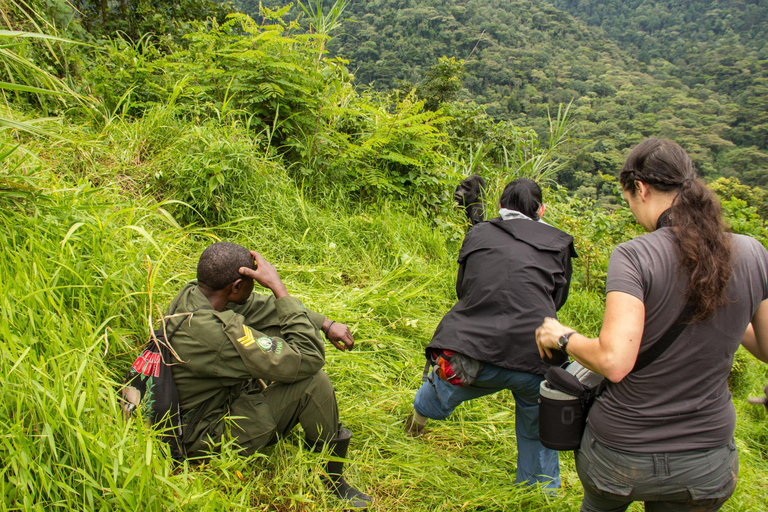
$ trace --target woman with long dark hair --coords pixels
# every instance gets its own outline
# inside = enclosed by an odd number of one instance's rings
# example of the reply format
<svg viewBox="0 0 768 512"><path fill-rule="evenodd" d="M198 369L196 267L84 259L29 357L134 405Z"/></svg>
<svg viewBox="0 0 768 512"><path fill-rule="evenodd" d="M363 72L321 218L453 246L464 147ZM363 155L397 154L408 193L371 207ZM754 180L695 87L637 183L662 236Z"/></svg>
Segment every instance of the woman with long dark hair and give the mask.
<svg viewBox="0 0 768 512"><path fill-rule="evenodd" d="M576 467L585 491L581 511L625 511L632 501L645 501L647 511L716 510L734 493L738 472L738 458L733 438L736 417L727 383L735 352L740 344L762 361L768 362L768 252L754 238L725 232L718 199L697 177L691 159L680 146L669 140L647 139L632 150L619 176L624 196L635 218L649 233L618 246L611 255L606 284L606 309L599 337L589 339L549 317L537 331L537 342L543 357L557 348L610 381L592 407L580 448L576 453ZM685 327L671 344L659 342L676 322ZM638 355L651 363L635 370Z"/></svg>
<svg viewBox="0 0 768 512"><path fill-rule="evenodd" d="M517 179L507 184L500 201L500 217L476 224L467 234L459 254L459 268L456 286L458 301L440 322L426 351L427 358L435 364L432 372L425 372L425 381L416 394L412 413L406 424L406 432L419 436L429 419L440 420L447 418L460 403L507 389L512 391L515 401L515 425L518 448L516 482L530 485L541 484L552 490L560 486L558 453L541 445L538 430L538 390L549 365L540 359L535 340L535 329L545 317L554 315L566 301L570 282L573 237L539 220L545 211L540 186L528 179Z"/></svg>

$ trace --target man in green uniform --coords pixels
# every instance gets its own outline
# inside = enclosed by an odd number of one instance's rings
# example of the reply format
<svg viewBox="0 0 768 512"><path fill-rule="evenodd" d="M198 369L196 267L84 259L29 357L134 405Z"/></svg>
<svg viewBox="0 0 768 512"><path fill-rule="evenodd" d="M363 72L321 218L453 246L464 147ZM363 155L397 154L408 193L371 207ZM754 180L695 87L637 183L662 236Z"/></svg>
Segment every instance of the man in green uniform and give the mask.
<svg viewBox="0 0 768 512"><path fill-rule="evenodd" d="M218 449L222 440L231 436L247 455L277 441L278 436L286 434L298 423L302 424L308 444L318 451L327 443L333 457L345 458L351 434L340 425L334 389L327 375L321 370L324 363L324 345L319 328L339 350L352 349L354 341L347 326L331 321L321 314L305 309L299 300L289 295L274 266L262 258L260 254L233 243L221 242L209 246L201 255L197 270L197 279L187 284L175 297L167 312L170 333L177 328L171 339L171 345L182 362L173 366L173 376L179 391L183 422L185 426L184 443L188 456L203 456ZM328 462L326 485L339 497L358 509L366 508L372 499L349 485L342 476L343 462ZM252 294L254 281L271 290L273 295Z"/></svg>

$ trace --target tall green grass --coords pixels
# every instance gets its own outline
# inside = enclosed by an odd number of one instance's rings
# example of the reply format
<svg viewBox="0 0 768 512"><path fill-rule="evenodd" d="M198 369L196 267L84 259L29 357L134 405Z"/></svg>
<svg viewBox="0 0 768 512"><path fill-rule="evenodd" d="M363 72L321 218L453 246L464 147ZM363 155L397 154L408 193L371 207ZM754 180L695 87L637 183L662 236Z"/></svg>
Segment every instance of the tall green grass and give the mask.
<svg viewBox="0 0 768 512"><path fill-rule="evenodd" d="M152 487L172 472L165 460L157 457L157 445L148 431L123 424L112 415L117 409L111 362L117 354L132 352L135 339L146 333L147 293L142 254L157 258L157 244L169 241L157 204L116 204L108 194L83 187L40 192L15 208L1 209L0 261L3 277L0 287L0 331L2 338L0 401L0 428L2 432L2 492L5 509L44 510L128 508L144 501L156 508L167 502L172 492L162 487L156 492Z"/></svg>
<svg viewBox="0 0 768 512"><path fill-rule="evenodd" d="M422 439L406 438L401 427L421 378L424 349L443 313L453 305L457 254L465 225L458 211L430 218L414 205L376 197L355 204L338 189L322 195L294 180L285 169L256 150L258 144L237 125L189 124L158 108L139 119L118 116L71 144L39 142L37 159L25 161L24 178L35 185L24 192L0 196L0 488L3 510L236 510L299 511L340 510L342 506L325 492L319 478L328 454L307 453L298 430L264 453L243 459L231 445L205 464L175 467L162 455L164 448L140 423L122 421L115 392L122 375L173 294L193 275L199 252L214 240L231 240L258 250L279 269L290 291L310 307L351 326L358 344L353 352L336 352L329 344L326 370L335 384L342 419L354 434L348 469L350 480L374 497L374 511L474 510L577 511L581 494L571 454L562 454L563 491L556 497L515 485L514 401L508 392L463 404L448 421L431 423ZM739 354L732 388L738 413L737 441L743 457L739 488L724 511L764 510L768 475L768 423L764 410L746 404L746 396L760 392L768 373L747 354ZM592 251L593 263L603 265L611 244L630 234L619 234L626 218L586 212L586 208L553 191L549 196L553 223L577 234L580 251ZM602 294L581 267L560 319L584 332L597 335L601 322ZM20 152L5 160L0 177L18 168ZM210 188L210 164L219 170L225 183Z"/></svg>
<svg viewBox="0 0 768 512"><path fill-rule="evenodd" d="M312 308L352 327L358 345L343 354L329 346L326 369L335 384L342 420L355 433L348 467L349 479L374 497L374 511L578 510L580 487L570 454L561 455L564 490L556 497L515 485L514 399L506 392L462 405L447 422L432 422L422 439L407 438L401 430L422 374L424 349L442 315L453 305L457 254L466 225L459 212L429 208L385 191L389 188L424 187L423 199L433 206L445 204L453 185L447 177L482 168L490 181L489 212L503 184L518 174L549 180L558 167L557 146L567 141L567 111L559 112L546 148L520 132L511 133L503 165L483 167L481 146L465 166L450 167L436 151L446 140L430 122L442 119L420 113L420 106L406 98L392 114L388 102L360 99L355 107L350 90L325 112L335 113L326 131L318 131L320 95L297 96L303 121L292 133L295 153L308 155L288 170L272 143L280 111L256 119L242 109L259 99L242 83L237 111L228 87L221 103L193 103L181 94L189 77L162 74L152 92L136 90L137 79L116 62L146 68L149 56L115 42L112 67L96 68L97 87L108 89L104 106L79 98L81 124L46 125L46 131L28 120L40 116L23 101L4 106L0 123L0 510L208 511L235 510L290 511L340 510L342 506L325 492L320 477L327 454L307 453L298 430L262 454L241 458L232 444L205 464L172 466L155 434L140 423L122 420L117 404L118 383L173 295L193 275L199 253L214 240L229 240L254 248L277 266L290 291ZM611 246L635 233L625 211L611 215L570 199L561 191L550 191L548 221L574 234L579 252L571 296L560 320L594 336L599 330L603 303L601 285ZM768 491L768 419L763 409L746 404L746 397L759 392L768 375L767 369L740 351L731 383L738 414L737 442L743 456L739 489L723 510L764 510ZM19 32L0 32L0 57L12 78L0 87L17 99L39 94L38 103L76 97L69 88L24 57ZM218 98L223 89L200 83L192 92ZM179 120L176 102L185 100L188 121ZM38 40L62 45L65 41L36 35ZM166 98L164 105L148 101L152 94ZM345 123L349 141L335 130ZM254 134L254 123L272 126ZM306 74L297 73L297 85L307 81Z"/></svg>

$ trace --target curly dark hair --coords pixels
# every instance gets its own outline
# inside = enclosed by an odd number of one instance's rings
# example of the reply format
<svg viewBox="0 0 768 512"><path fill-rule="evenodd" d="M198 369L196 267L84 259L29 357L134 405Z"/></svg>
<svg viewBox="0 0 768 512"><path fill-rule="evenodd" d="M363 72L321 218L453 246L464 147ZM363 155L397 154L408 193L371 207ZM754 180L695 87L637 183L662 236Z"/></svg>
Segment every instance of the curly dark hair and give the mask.
<svg viewBox="0 0 768 512"><path fill-rule="evenodd" d="M670 210L670 224L675 230L681 266L689 276L688 292L689 300L695 305L694 322L706 319L727 302L726 287L732 276L731 245L722 216L720 203L716 197L697 176L692 160L682 147L670 140L650 138L637 145L630 153L623 167L619 177L623 189L631 194L635 193L634 181L640 181L663 192L677 191Z"/></svg>
<svg viewBox="0 0 768 512"><path fill-rule="evenodd" d="M197 268L197 280L214 290L221 290L231 283L244 277L238 272L240 267L253 268L253 258L248 249L235 243L227 242L220 242L207 247L200 256Z"/></svg>

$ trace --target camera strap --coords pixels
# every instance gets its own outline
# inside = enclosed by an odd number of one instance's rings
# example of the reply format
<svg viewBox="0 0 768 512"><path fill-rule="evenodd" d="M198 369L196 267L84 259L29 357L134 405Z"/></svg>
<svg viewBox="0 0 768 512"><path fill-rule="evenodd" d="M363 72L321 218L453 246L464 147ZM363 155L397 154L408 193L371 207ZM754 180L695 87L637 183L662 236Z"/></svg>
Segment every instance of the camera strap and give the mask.
<svg viewBox="0 0 768 512"><path fill-rule="evenodd" d="M693 315L695 307L692 302L689 301L680 313L671 327L647 350L639 354L633 368L630 373L636 373L642 370L664 353L680 335L688 324L689 321Z"/></svg>

